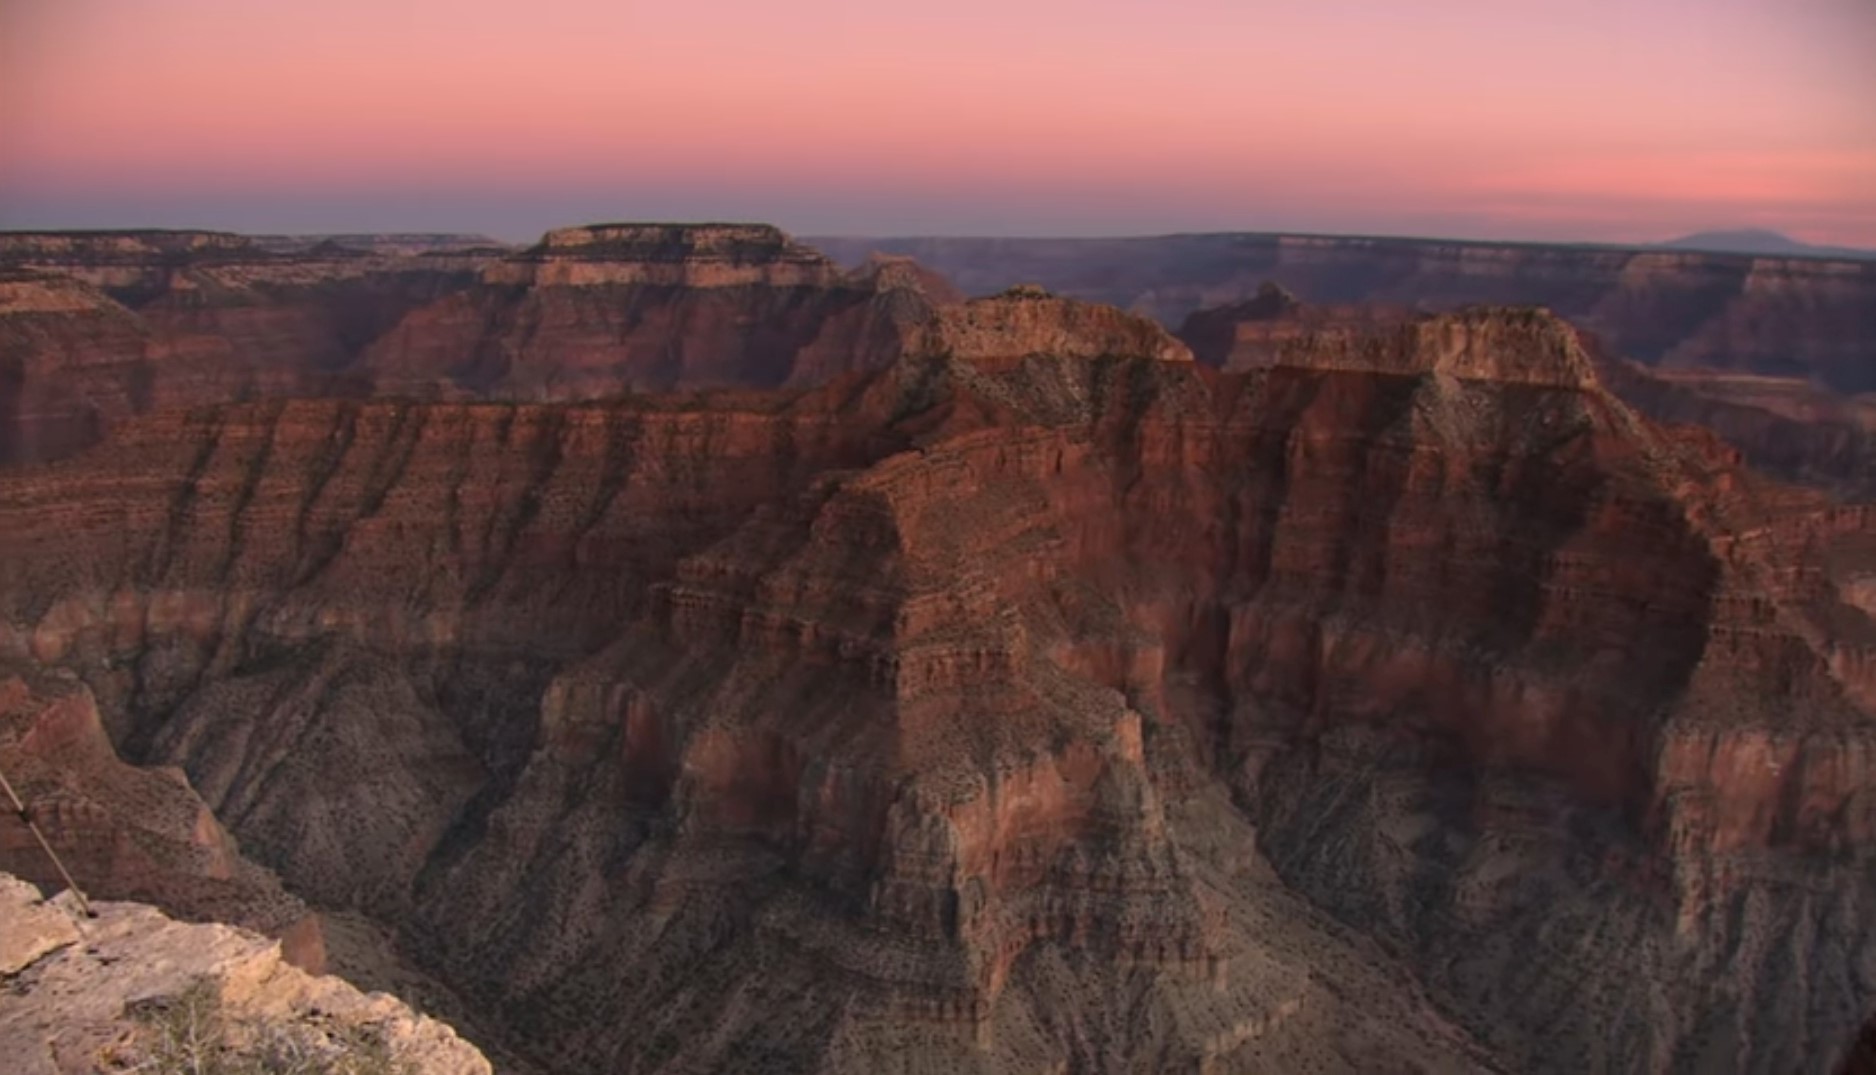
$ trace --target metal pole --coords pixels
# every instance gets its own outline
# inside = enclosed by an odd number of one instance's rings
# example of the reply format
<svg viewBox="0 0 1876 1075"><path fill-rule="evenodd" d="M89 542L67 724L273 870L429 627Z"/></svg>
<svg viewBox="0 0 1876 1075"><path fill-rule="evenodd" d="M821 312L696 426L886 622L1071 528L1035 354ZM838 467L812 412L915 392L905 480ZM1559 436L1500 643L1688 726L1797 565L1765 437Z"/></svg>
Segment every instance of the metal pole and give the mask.
<svg viewBox="0 0 1876 1075"><path fill-rule="evenodd" d="M71 876L4 773L0 771L0 783L20 820L25 824L52 862L58 873L73 894L80 910L88 918L95 918L96 914L90 906L82 890Z"/></svg>

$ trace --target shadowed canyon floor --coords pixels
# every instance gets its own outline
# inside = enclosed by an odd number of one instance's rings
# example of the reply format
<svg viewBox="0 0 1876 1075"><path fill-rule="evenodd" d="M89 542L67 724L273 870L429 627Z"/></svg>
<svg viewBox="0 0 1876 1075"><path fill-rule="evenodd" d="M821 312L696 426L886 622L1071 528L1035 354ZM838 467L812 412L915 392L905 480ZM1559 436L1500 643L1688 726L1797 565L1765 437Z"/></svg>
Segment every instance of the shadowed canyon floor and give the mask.
<svg viewBox="0 0 1876 1075"><path fill-rule="evenodd" d="M187 855L224 854L225 871L385 926L405 958L473 1010L478 1033L552 1071L1831 1071L1876 1003L1875 515L1757 477L1712 434L1650 423L1604 387L1605 363L1554 315L1497 308L1326 325L1277 302L1289 327L1175 337L1143 319L1024 288L963 305L905 261L848 274L767 229L574 228L477 270L476 283L408 310L371 348L417 325L480 325L399 374L406 398L293 398L125 410L102 442L69 459L0 470L0 654L17 665L0 763L36 767L35 794L78 803L92 788L59 775L87 765L213 811ZM487 402L523 384L560 401Z"/></svg>

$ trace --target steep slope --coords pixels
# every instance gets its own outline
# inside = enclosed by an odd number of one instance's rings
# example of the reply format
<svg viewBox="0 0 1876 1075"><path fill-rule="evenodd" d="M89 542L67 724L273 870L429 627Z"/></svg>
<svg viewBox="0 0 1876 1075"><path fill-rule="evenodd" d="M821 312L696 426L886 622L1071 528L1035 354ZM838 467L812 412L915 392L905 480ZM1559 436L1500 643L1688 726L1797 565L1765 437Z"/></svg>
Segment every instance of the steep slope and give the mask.
<svg viewBox="0 0 1876 1075"><path fill-rule="evenodd" d="M934 301L914 267L891 261L874 262L851 274L769 226L617 224L550 231L537 246L488 265L476 285L410 315L371 349L365 360L380 388L393 391L439 391L456 396L538 399L600 398L634 390L661 390L730 385L773 387L886 364L899 354L904 333L927 316Z"/></svg>
<svg viewBox="0 0 1876 1075"><path fill-rule="evenodd" d="M1819 487L1853 500L1876 499L1876 409L1867 395L1844 396L1796 378L1774 378L1704 370L1656 371L1617 361L1606 362L1603 375L1612 388L1638 409L1657 420L1695 424L1709 429L1739 448L1753 467L1788 480Z"/></svg>
<svg viewBox="0 0 1876 1075"><path fill-rule="evenodd" d="M444 238L351 236L362 248L331 239L311 244L214 233L0 233L0 463L54 459L95 442L116 422L135 413L242 399L393 396L545 400L611 397L634 391L815 383L848 371L890 364L939 307L963 301L944 281L905 259L879 258L850 273L766 225L599 225L554 231L525 251L456 246Z"/></svg>
<svg viewBox="0 0 1876 1075"><path fill-rule="evenodd" d="M1204 234L1132 239L810 239L844 263L875 251L910 256L955 281L968 294L985 294L1029 280L1065 295L1113 304L1177 325L1195 310L1250 299L1264 281L1276 280L1309 303L1357 303L1445 309L1478 304L1544 305L1604 339L1614 352L1652 365L1719 368L1777 376L1809 377L1845 393L1876 390L1876 261L1432 240L1253 234Z"/></svg>
<svg viewBox="0 0 1876 1075"><path fill-rule="evenodd" d="M82 675L130 756L178 765L250 851L316 904L359 907L399 927L405 948L485 1012L505 1041L560 1070L678 1071L1829 1070L1876 999L1866 969L1876 957L1870 578L1876 578L1876 520L1758 482L1709 439L1653 428L1602 389L1572 330L1543 314L1483 311L1430 322L1375 350L1286 352L1244 373L1213 372L1143 324L1022 292L948 315L892 366L809 390L550 405L300 401L147 416L79 459L0 477L0 649Z"/></svg>
<svg viewBox="0 0 1876 1075"><path fill-rule="evenodd" d="M96 289L71 278L15 268L0 268L0 463L62 457L97 441L108 421L148 408L151 389L151 329L131 312Z"/></svg>
<svg viewBox="0 0 1876 1075"><path fill-rule="evenodd" d="M0 233L0 463L55 458L91 443L118 420L147 410L267 396L365 393L371 382L352 369L365 346L410 310L471 282L486 253L384 256L329 245L290 254L263 249L241 235L195 232Z"/></svg>
<svg viewBox="0 0 1876 1075"><path fill-rule="evenodd" d="M242 857L235 842L178 770L140 769L123 763L110 742L88 689L68 676L0 663L0 767L74 878L93 899L147 899L191 920L231 923L281 938L288 959L317 972L325 961L321 923L300 901L284 892L275 876ZM0 823L0 869L42 884L60 884L57 870L22 823L10 813Z"/></svg>
<svg viewBox="0 0 1876 1075"><path fill-rule="evenodd" d="M1626 402L1656 421L1703 426L1733 445L1756 470L1854 499L1867 499L1876 489L1876 412L1865 398L1842 396L1805 381L1710 370L1661 370L1612 356L1599 341L1581 336L1575 345L1587 351L1601 381ZM1450 358L1454 346L1491 352L1505 349L1480 332L1500 315L1474 309L1438 315L1380 306L1327 306L1303 304L1277 285L1266 285L1255 299L1195 311L1178 332L1204 364L1236 370L1325 362L1363 368L1398 368L1417 357L1429 361Z"/></svg>

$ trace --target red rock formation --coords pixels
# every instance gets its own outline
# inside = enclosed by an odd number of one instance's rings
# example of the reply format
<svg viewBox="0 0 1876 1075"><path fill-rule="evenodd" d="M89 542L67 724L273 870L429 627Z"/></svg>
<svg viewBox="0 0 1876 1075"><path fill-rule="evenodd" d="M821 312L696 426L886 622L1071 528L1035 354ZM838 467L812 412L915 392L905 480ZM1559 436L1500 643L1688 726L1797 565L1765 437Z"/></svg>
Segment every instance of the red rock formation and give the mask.
<svg viewBox="0 0 1876 1075"><path fill-rule="evenodd" d="M357 905L399 925L408 946L534 1058L567 1070L874 1070L900 1059L936 1070L1818 1069L1875 1001L1856 969L1876 957L1871 646L1872 519L1759 481L1713 439L1653 427L1601 388L1575 334L1551 317L1498 310L1427 319L1378 338L1291 347L1243 372L1215 372L1125 315L1021 294L934 315L899 362L807 391L625 399L585 405L299 401L148 415L82 457L0 478L0 651L79 672L136 758L179 765L249 848L315 902ZM711 239L727 273L748 271L743 237ZM822 270L758 244L788 274Z"/></svg>
<svg viewBox="0 0 1876 1075"><path fill-rule="evenodd" d="M1447 309L1476 304L1546 306L1606 340L1615 354L1672 367L1710 367L1778 376L1808 377L1847 393L1876 388L1876 261L1406 239L1239 234L1212 234L1130 239L809 239L844 263L877 251L914 257L973 294L986 294L1022 281L1035 281L1063 295L1122 306L1175 325L1197 310L1251 299L1263 283L1274 279L1309 303L1385 305Z"/></svg>
<svg viewBox="0 0 1876 1075"><path fill-rule="evenodd" d="M887 364L900 353L905 334L927 317L935 299L923 292L918 274L885 262L851 274L771 227L754 225L621 225L572 228L551 232L535 247L490 264L476 286L415 312L371 348L365 361L384 390L532 399L604 398L628 391L739 385L765 387L822 380L839 373Z"/></svg>
<svg viewBox="0 0 1876 1075"><path fill-rule="evenodd" d="M148 405L150 330L136 316L95 289L70 278L15 269L0 269L0 462L61 457L98 440L107 416L129 415Z"/></svg>
<svg viewBox="0 0 1876 1075"><path fill-rule="evenodd" d="M1077 360L1109 356L1141 356L1164 361L1191 361L1190 351L1151 322L1116 309L1065 300L1033 287L1015 287L996 296L939 310L911 351L921 354L943 354L979 362L1044 355Z"/></svg>
<svg viewBox="0 0 1876 1075"><path fill-rule="evenodd" d="M1708 370L1655 370L1610 355L1600 342L1579 334L1577 346L1588 352L1601 380L1626 402L1658 421L1701 426L1740 450L1751 465L1774 476L1861 498L1876 488L1876 451L1871 435L1876 418L1866 399L1840 396L1809 382ZM1441 350L1414 338L1425 333L1468 333L1467 324L1479 320L1480 310L1436 316L1394 308L1367 306L1304 306L1274 285L1257 299L1198 311L1186 320L1179 333L1203 362L1232 370L1327 361L1333 365L1379 369L1400 368L1412 355L1430 359ZM1486 341L1484 351L1494 353L1495 344Z"/></svg>
<svg viewBox="0 0 1876 1075"><path fill-rule="evenodd" d="M363 348L412 308L469 283L485 255L386 257L331 246L289 255L263 250L240 235L189 232L0 233L0 453L0 463L55 458L91 443L115 422L142 411L256 397L365 392L371 383L353 368Z"/></svg>
<svg viewBox="0 0 1876 1075"><path fill-rule="evenodd" d="M234 842L178 769L141 769L123 763L108 739L89 690L74 678L17 667L0 668L0 765L65 866L91 898L156 900L186 919L234 923L282 938L288 960L317 973L325 962L319 922L302 903L282 890L276 877L243 858ZM10 809L0 823L0 869L47 886L63 887L57 868Z"/></svg>
<svg viewBox="0 0 1876 1075"><path fill-rule="evenodd" d="M92 443L115 422L134 413L236 399L379 395L530 400L600 398L649 389L814 384L848 371L885 366L909 348L937 308L960 300L948 284L904 259L882 259L850 274L770 227L737 225L602 225L554 231L526 252L434 245L414 254L400 236L350 247L334 239L309 245L213 233L11 233L0 235L0 388L0 462L56 458Z"/></svg>
<svg viewBox="0 0 1876 1075"><path fill-rule="evenodd" d="M1876 414L1866 397L1843 397L1804 380L1732 374L1718 371L1651 371L1628 362L1605 359L1602 374L1613 390L1642 412L1659 421L1694 424L1709 429L1739 448L1753 467L1788 480L1815 486L1852 498L1865 501L1876 494Z"/></svg>

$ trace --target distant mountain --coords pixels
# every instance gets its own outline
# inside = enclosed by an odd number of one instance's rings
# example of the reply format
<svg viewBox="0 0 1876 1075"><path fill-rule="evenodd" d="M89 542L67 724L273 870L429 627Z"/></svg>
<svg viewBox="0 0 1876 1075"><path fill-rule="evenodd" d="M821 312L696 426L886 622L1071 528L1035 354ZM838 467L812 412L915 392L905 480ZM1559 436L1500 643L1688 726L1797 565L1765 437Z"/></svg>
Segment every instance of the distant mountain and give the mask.
<svg viewBox="0 0 1876 1075"><path fill-rule="evenodd" d="M1671 248L1696 251L1774 256L1841 257L1876 259L1876 250L1813 245L1801 242L1779 232L1765 229L1738 229L1701 232L1660 244Z"/></svg>

